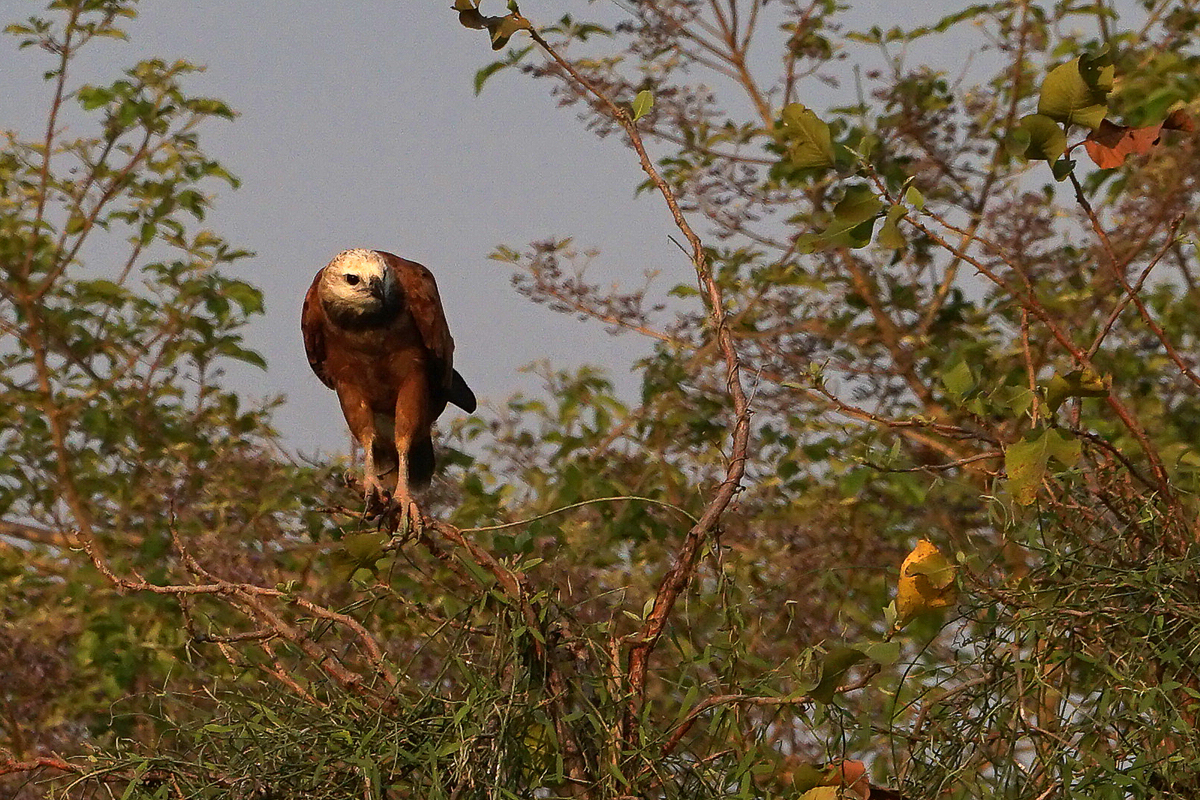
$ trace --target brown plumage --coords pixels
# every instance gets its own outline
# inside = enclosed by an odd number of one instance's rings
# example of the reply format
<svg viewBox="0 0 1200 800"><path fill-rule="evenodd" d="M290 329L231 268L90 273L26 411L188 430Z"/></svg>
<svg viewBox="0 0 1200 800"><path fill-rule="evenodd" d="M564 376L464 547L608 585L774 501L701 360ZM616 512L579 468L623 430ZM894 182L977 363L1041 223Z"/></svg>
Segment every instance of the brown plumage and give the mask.
<svg viewBox="0 0 1200 800"><path fill-rule="evenodd" d="M409 489L427 484L435 467L430 429L449 401L469 412L476 410L476 398L453 366L453 343L432 273L421 265L386 252L357 249L344 251L317 273L305 298L301 320L304 343L310 366L323 383L336 391L349 429L364 451L366 463L364 483L368 512L383 511L386 495L382 478L396 469L394 503L415 525L420 519Z"/></svg>

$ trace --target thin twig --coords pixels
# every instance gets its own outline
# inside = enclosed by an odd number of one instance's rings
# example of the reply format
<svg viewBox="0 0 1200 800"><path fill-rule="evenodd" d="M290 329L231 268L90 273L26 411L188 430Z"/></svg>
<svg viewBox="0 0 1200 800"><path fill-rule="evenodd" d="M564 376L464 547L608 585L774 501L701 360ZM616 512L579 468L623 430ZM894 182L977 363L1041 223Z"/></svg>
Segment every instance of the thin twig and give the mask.
<svg viewBox="0 0 1200 800"><path fill-rule="evenodd" d="M636 501L664 507L677 512L695 523L699 522L695 517L677 505L652 498L637 496L611 496L613 497L595 498L578 502L549 511L539 515L511 522L488 526L461 529L461 533L486 532L521 526L585 506L602 503L625 501Z"/></svg>
<svg viewBox="0 0 1200 800"><path fill-rule="evenodd" d="M1022 280L1022 287L1014 287L981 261L968 253L958 250L942 236L919 220L908 220L911 224L940 246L958 254L979 273L1007 292L1025 308L1042 322L1054 338L1073 358L1079 366L1095 368L1089 356L1062 328L1056 319L1041 302L1035 293L1032 282L1020 265L1004 259ZM1151 466L1156 485L1164 501L1178 512L1178 505L1169 477L1160 455L1142 426L1120 400L1112 392L1104 398L1107 404L1138 442Z"/></svg>
<svg viewBox="0 0 1200 800"><path fill-rule="evenodd" d="M1116 271L1126 292L1113 311L1089 348L1088 354L1092 358L1098 351L1117 319L1131 301L1138 303L1140 309L1145 309L1140 301L1139 294L1150 273L1175 244L1177 231L1184 220L1184 215L1180 214L1174 218L1170 224L1169 234L1165 242L1139 276L1138 280L1131 286L1124 280L1124 276ZM1173 360L1195 384L1197 379L1190 369L1175 355ZM1174 352L1172 345L1160 337L1169 354ZM1147 323L1154 329L1154 323L1147 319ZM1147 312L1143 311L1143 319L1147 318Z"/></svg>

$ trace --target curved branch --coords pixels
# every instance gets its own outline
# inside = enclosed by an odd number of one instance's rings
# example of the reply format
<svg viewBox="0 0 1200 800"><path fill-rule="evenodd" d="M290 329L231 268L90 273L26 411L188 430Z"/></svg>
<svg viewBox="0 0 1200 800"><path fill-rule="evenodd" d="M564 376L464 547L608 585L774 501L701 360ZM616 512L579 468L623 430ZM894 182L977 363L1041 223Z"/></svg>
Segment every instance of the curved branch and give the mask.
<svg viewBox="0 0 1200 800"><path fill-rule="evenodd" d="M702 294L706 299L712 328L727 368L727 387L731 397L735 421L732 434L732 451L724 480L718 487L699 520L688 532L672 566L660 584L655 596L653 606L640 631L631 638L625 677L629 684L630 698L621 733L627 742L634 741L634 726L644 699L649 659L667 625L668 619L681 592L691 580L702 546L717 526L723 513L740 487L745 471L750 432L750 408L742 383L741 366L728 325L722 290L713 278L704 245L684 216L677 198L650 158L635 122L628 112L596 87L534 30L529 30L533 40L580 86L596 98L599 104L626 132L639 158L642 169L663 197L675 223L691 247L691 259L698 278Z"/></svg>

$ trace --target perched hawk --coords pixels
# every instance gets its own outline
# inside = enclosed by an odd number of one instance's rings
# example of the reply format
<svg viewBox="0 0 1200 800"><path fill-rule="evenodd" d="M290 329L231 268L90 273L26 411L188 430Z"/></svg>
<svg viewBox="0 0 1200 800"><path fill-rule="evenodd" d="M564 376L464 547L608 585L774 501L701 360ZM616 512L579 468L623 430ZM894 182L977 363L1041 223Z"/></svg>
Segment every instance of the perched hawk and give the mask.
<svg viewBox="0 0 1200 800"><path fill-rule="evenodd" d="M349 429L365 452L364 497L369 514L388 510L384 478L395 469L395 491L390 501L409 525L420 525L420 516L410 490L429 483L435 464L430 429L449 401L468 412L476 410L476 398L452 364L453 344L433 276L424 266L385 252L354 248L339 254L315 276L304 300L301 323L305 348L310 365L322 382L336 391Z"/></svg>

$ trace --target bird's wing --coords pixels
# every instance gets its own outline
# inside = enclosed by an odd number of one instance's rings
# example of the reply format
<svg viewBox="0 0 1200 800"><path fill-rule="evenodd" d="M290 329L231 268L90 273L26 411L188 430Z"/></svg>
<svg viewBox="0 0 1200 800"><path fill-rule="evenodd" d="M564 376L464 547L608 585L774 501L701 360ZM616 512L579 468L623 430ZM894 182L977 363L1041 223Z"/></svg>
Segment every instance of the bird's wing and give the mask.
<svg viewBox="0 0 1200 800"><path fill-rule="evenodd" d="M434 277L428 268L390 253L378 251L393 272L404 294L406 306L414 321L423 343L432 360L430 376L446 397L450 392L453 376L453 357L454 345L441 303Z"/></svg>
<svg viewBox="0 0 1200 800"><path fill-rule="evenodd" d="M305 297L302 309L301 326L306 354L311 367L319 379L330 388L335 388L331 377L326 369L325 314L318 297L318 286L323 270L322 268L315 277Z"/></svg>

